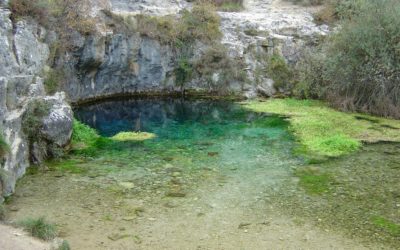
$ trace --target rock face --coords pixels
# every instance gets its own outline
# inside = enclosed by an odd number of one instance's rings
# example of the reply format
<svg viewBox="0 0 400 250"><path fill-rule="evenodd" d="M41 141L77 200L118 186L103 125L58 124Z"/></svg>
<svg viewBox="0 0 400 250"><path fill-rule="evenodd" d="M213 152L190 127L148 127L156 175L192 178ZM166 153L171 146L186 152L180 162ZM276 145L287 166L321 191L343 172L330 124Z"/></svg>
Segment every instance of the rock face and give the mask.
<svg viewBox="0 0 400 250"><path fill-rule="evenodd" d="M64 89L72 102L77 102L111 96L149 93L169 93L181 90L175 82L175 70L178 59L173 47L161 44L157 40L142 36L138 33L115 29L106 29L101 32L85 39L79 51L78 60L75 64L70 62L70 73L76 77L68 82ZM313 21L312 15L304 7L289 5L281 0L246 0L243 12L219 12L221 19L221 29L223 36L221 43L228 49L229 56L234 60L244 62L247 81L239 82L230 81L226 87L228 92L238 94L250 98L261 96L271 96L275 94L274 81L267 75L268 60L271 56L277 54L283 57L288 64L295 64L299 59L303 48L314 45L318 42L319 37L326 35L329 31L326 26L317 26ZM109 0L110 11L122 17L131 16L137 14L158 15L176 14L184 8L190 8L190 3L182 0L170 1L138 0ZM212 83L207 85L201 77L185 84L186 89L206 91L214 90L212 85L216 86L221 72L217 71L207 79ZM207 48L201 45L195 48L195 56L204 52Z"/></svg>
<svg viewBox="0 0 400 250"><path fill-rule="evenodd" d="M72 70L78 70L75 74L81 76L77 80L66 85L66 90L72 102L76 102L88 99L110 96L134 94L146 92L174 91L176 87L173 82L172 73L174 69L174 55L172 49L167 46L162 46L158 41L144 37L137 34L116 33L116 34L101 36L92 36L87 38L83 47L81 53L77 67L71 66Z"/></svg>
<svg viewBox="0 0 400 250"><path fill-rule="evenodd" d="M34 99L45 100L50 108L50 113L43 120L42 131L38 131L38 134L44 134L48 143L54 143L60 146L67 144L70 139L72 128L72 111L63 94L59 93L52 97L46 96L41 76L46 64L49 53L49 49L47 45L41 42L46 35L46 31L34 22L20 21L14 25L10 19L10 11L4 8L0 8L0 123L0 130L10 147L10 151L0 166L0 197L10 195L14 190L16 180L24 174L26 169L30 165L29 160L30 150L29 143L22 127L22 119L27 109Z"/></svg>

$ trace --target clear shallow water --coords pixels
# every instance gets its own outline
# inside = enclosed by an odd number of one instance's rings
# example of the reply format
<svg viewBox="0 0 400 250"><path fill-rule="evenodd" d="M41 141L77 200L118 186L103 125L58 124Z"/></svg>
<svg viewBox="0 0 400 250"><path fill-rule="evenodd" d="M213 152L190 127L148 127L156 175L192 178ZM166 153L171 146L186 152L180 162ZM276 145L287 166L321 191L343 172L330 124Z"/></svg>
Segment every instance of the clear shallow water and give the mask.
<svg viewBox="0 0 400 250"><path fill-rule="evenodd" d="M13 220L44 216L59 226L60 236L68 240L73 249L193 249L203 245L205 249L235 249L239 246L251 249L285 248L324 249L335 247L339 249L364 249L356 242L336 235L333 230L319 232L313 223L317 217L327 222L327 229L340 222L339 231L347 221L350 228L357 228L361 220L369 223L369 218L360 219L360 211L368 216L363 209L369 206L370 188L377 191L376 196L390 202L392 193L383 196L377 187L387 187L398 191L398 149L396 145L383 147L384 153L375 149L329 163L325 170L324 165L311 167L321 172L331 171L330 175L344 182L334 182L332 187L338 191L310 198L298 185L297 179L293 177L293 171L302 166L302 161L292 156L293 140L287 130L287 123L280 117L248 112L233 102L201 100L156 99L138 100L126 99L109 101L82 106L75 110L76 118L96 129L104 136L112 136L122 131L142 131L155 133L157 138L140 142L115 142L102 145L91 152L73 152L61 160L46 163L47 169L26 176L19 181L15 196L7 205L13 208L7 217ZM379 205L376 213L396 222L397 207L385 213ZM298 215L307 224L303 226L291 222L292 218L280 218L286 211L288 215ZM354 205L347 197L352 197L358 202L363 195L367 196L364 203ZM380 169L375 165L390 162L391 173L384 164ZM312 241L304 240L304 235L310 233L314 235ZM252 224L241 229L244 222ZM386 249L375 246L368 249ZM282 241L282 237L290 237Z"/></svg>
<svg viewBox="0 0 400 250"><path fill-rule="evenodd" d="M233 102L209 100L155 99L144 99L140 100L129 99L108 101L79 107L75 111L76 118L82 122L98 130L102 136L112 136L122 131L138 131L155 133L157 137L151 140L134 144L135 150L127 150L123 146L120 151L127 151L123 158L135 160L139 166L145 163L154 166L170 162L187 167L197 168L202 167L229 166L233 165L244 168L264 164L280 157L284 160L291 157L290 153L292 142L291 137L287 131L287 123L281 117L256 113L245 110L239 105Z"/></svg>

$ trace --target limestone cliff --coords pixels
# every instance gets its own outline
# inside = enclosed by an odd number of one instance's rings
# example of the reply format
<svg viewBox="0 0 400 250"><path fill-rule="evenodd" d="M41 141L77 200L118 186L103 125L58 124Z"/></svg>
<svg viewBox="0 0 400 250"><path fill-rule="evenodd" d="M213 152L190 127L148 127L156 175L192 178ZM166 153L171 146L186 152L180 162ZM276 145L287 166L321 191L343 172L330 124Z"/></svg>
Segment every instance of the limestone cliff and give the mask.
<svg viewBox="0 0 400 250"><path fill-rule="evenodd" d="M48 144L56 144L61 147L69 142L72 130L72 111L65 99L65 94L59 92L53 96L47 96L44 89L42 75L49 53L49 47L43 41L46 35L45 30L32 21L20 21L14 24L10 19L10 11L5 8L0 8L0 127L5 141L9 144L10 150L2 162L0 169L0 195L7 196L13 192L16 180L22 176L30 164L31 146L27 136L24 132L22 126L22 121L32 103L36 100L40 100L48 106L49 110L42 120L37 135L42 134Z"/></svg>

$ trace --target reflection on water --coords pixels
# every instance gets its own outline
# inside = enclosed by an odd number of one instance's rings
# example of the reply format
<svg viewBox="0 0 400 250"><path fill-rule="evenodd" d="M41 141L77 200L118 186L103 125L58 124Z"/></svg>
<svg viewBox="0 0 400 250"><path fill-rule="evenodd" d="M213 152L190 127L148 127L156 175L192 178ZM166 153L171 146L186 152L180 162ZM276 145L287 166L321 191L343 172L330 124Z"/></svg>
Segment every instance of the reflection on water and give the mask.
<svg viewBox="0 0 400 250"><path fill-rule="evenodd" d="M114 100L82 106L75 110L75 116L79 120L98 130L101 135L106 136L112 136L122 131L137 131L157 133L160 136L167 136L165 129L178 125L189 123L193 125L198 124L202 124L206 126L212 124L217 125L223 125L230 122L244 122L248 123L267 116L264 114L257 114L243 111L237 104L226 101L204 100L196 100L172 99L132 99Z"/></svg>

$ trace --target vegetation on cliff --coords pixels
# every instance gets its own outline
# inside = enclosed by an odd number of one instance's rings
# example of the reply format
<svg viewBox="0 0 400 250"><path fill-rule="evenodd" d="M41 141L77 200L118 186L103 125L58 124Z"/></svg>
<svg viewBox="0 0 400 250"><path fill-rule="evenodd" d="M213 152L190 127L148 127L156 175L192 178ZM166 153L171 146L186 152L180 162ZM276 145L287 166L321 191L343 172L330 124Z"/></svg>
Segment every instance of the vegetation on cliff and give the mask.
<svg viewBox="0 0 400 250"><path fill-rule="evenodd" d="M10 151L8 143L6 142L2 134L2 132L0 129L0 161L1 163L1 159L9 152L9 149Z"/></svg>

